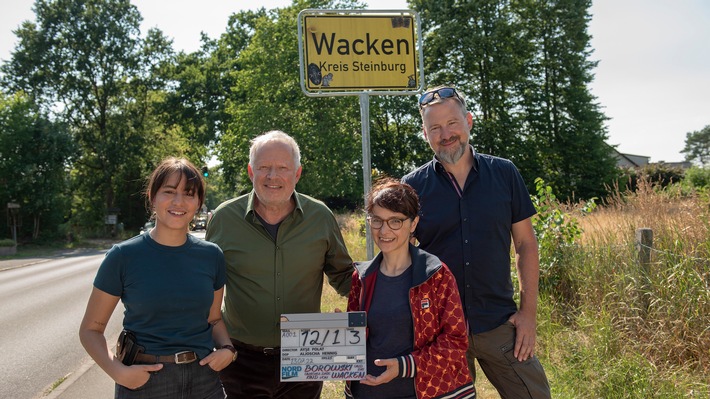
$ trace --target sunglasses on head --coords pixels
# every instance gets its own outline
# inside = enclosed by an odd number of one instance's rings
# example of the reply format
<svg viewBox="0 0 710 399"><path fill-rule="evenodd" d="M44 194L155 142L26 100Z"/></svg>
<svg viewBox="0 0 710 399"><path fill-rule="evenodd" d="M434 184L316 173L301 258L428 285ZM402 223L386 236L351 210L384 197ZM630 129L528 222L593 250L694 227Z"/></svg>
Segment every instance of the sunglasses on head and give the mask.
<svg viewBox="0 0 710 399"><path fill-rule="evenodd" d="M443 99L448 98L456 97L460 102L464 103L463 99L459 95L455 88L445 87L426 92L420 96L419 101L419 107L420 109L434 101L437 98Z"/></svg>

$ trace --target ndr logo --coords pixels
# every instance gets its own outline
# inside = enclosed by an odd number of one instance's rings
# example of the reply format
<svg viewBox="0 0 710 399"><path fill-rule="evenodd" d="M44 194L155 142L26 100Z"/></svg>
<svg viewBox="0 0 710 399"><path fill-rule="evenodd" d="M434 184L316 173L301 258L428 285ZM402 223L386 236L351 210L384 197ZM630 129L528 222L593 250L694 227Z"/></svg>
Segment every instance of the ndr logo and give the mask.
<svg viewBox="0 0 710 399"><path fill-rule="evenodd" d="M299 373L302 369L302 366L282 366L282 379L287 379L291 378L298 377Z"/></svg>

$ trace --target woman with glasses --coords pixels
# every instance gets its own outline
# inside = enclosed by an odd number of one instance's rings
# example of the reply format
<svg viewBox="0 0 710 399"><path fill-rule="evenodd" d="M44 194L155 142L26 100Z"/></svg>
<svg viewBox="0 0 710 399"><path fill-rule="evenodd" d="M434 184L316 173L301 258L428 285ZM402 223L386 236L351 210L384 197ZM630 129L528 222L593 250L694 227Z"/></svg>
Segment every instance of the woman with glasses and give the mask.
<svg viewBox="0 0 710 399"><path fill-rule="evenodd" d="M372 260L356 264L348 304L348 311L367 311L367 377L360 381L349 381L346 385L346 396L353 398L394 398L421 399L442 397L475 398L475 391L465 357L468 344L467 329L455 279L447 267L436 257L413 246L410 241L419 219L419 204L417 194L411 186L392 179L385 179L378 182L368 194L366 208L373 239L381 252Z"/></svg>

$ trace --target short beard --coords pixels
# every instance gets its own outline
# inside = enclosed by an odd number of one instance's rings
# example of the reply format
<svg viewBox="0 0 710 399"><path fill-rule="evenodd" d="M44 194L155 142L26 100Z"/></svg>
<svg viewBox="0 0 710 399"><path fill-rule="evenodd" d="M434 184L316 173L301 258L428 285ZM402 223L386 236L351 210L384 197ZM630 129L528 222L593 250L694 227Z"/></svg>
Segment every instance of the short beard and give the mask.
<svg viewBox="0 0 710 399"><path fill-rule="evenodd" d="M468 146L465 144L461 144L456 150L449 153L444 151L440 151L436 154L438 159L442 162L448 164L455 164L464 154Z"/></svg>

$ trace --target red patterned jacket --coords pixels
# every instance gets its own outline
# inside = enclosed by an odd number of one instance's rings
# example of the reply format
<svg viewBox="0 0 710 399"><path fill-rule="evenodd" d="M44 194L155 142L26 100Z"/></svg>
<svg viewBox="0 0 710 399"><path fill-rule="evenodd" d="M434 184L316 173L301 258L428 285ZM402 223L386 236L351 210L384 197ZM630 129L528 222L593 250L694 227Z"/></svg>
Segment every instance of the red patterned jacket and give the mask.
<svg viewBox="0 0 710 399"><path fill-rule="evenodd" d="M468 347L467 327L455 279L448 267L436 257L410 244L409 249L412 260L413 274L413 284L409 291L409 297L414 329L414 351L408 355L399 357L399 378L413 378L418 399L451 398L459 399L476 397L476 392L469 371L465 355ZM372 260L357 264L353 276L352 285L348 301L348 311L369 310L377 274L382 258L381 253ZM347 383L346 385L346 397L352 397Z"/></svg>

